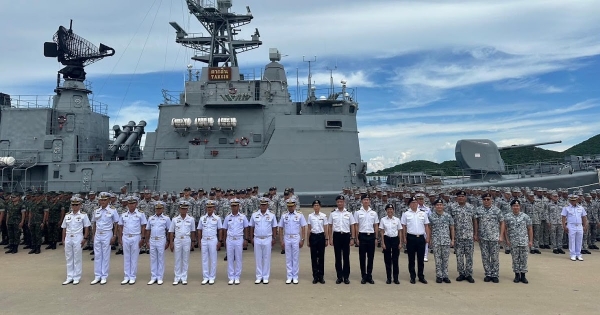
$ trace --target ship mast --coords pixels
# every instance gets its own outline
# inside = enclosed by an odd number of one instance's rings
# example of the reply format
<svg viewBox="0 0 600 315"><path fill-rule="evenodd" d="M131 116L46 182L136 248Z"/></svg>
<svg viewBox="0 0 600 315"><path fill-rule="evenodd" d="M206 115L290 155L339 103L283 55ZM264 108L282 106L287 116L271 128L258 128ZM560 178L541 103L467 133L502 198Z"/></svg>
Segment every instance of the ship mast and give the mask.
<svg viewBox="0 0 600 315"><path fill-rule="evenodd" d="M176 42L181 44L186 47L194 49L196 53L191 59L205 63L210 67L238 67L237 54L243 52L257 48L262 44L258 30L256 29L250 40L244 40L234 39L234 36L240 31L239 27L249 24L253 18L250 8L247 5L247 14L237 14L229 12L232 6L232 0L216 0L216 7L215 0L186 0L190 13L195 16L204 27L210 36L209 37L201 36L199 37L191 36L175 22L170 22L171 26L177 31L177 35Z"/></svg>

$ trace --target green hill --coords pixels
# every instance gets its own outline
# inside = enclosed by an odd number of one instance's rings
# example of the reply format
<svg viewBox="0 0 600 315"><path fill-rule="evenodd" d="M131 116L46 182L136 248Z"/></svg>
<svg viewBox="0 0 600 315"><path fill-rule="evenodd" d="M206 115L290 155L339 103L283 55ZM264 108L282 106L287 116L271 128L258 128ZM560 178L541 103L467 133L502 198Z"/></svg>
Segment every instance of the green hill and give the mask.
<svg viewBox="0 0 600 315"><path fill-rule="evenodd" d="M500 151L502 158L507 165L521 164L555 160L562 160L565 156L574 155L582 156L583 155L600 155L600 134L571 147L563 152L548 150L537 147L530 147L507 150ZM423 160L416 160L400 164L375 172L370 173L367 175L385 175L396 172L417 172L426 171L429 173L436 170L440 170L447 174L452 174L459 167L455 160L446 161L439 163Z"/></svg>

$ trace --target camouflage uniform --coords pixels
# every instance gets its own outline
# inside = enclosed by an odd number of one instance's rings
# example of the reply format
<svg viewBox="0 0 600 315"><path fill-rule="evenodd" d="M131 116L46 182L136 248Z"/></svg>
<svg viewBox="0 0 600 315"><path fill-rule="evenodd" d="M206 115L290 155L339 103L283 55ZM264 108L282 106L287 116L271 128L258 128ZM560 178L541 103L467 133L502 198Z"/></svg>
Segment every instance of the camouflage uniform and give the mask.
<svg viewBox="0 0 600 315"><path fill-rule="evenodd" d="M589 227L594 226L594 229L595 228L597 220L594 213L595 211L591 202L584 201L580 204L585 210L587 214L588 222ZM588 250L592 238L590 237L591 233L591 228L588 228L583 234L582 246L582 250ZM591 216L595 216L592 219ZM593 223L592 225L592 221L593 219Z"/></svg>
<svg viewBox="0 0 600 315"><path fill-rule="evenodd" d="M447 279L448 277L448 263L450 251L451 240L450 227L454 225L454 221L450 214L443 211L441 215L434 211L429 216L429 220L431 228L431 241L434 253L436 272L436 278Z"/></svg>
<svg viewBox="0 0 600 315"><path fill-rule="evenodd" d="M86 213L90 222L92 222L92 219L94 211L98 208L99 208L99 204L97 198L92 201L88 199L84 202L82 211ZM93 249L93 242L94 236L90 234L88 238L86 248L91 249ZM70 201L68 201L63 203L64 209L70 209ZM92 229L90 229L91 233Z"/></svg>
<svg viewBox="0 0 600 315"><path fill-rule="evenodd" d="M563 232L564 233L562 225L562 218L561 214L562 210L562 205L557 203L551 202L548 205L548 221L551 225L550 231L550 235L551 247L556 250L561 249Z"/></svg>
<svg viewBox="0 0 600 315"><path fill-rule="evenodd" d="M16 248L19 245L21 229L18 227L21 222L22 214L26 212L25 203L20 200L16 203L11 200L6 203L7 226L8 228L9 245L11 245Z"/></svg>
<svg viewBox="0 0 600 315"><path fill-rule="evenodd" d="M64 211L62 203L58 200L55 200L49 204L49 211L47 231L48 231L48 242L53 245L60 241L59 234L59 225L61 218L61 213Z"/></svg>
<svg viewBox="0 0 600 315"><path fill-rule="evenodd" d="M215 214L222 218L220 219L224 221L225 216L229 215L231 213L231 209L230 202L227 198L221 198L221 199L217 201L217 206L215 210Z"/></svg>
<svg viewBox="0 0 600 315"><path fill-rule="evenodd" d="M455 224L455 243L454 247L456 251L458 273L464 277L472 276L473 269L474 238L473 240L474 232L473 220L475 217L475 210L473 206L467 203L463 206L461 206L457 203L452 205L450 213L454 220Z"/></svg>
<svg viewBox="0 0 600 315"><path fill-rule="evenodd" d="M476 218L478 219L478 225L479 229L478 234L483 265L486 277L497 278L499 275L499 248L500 228L503 218L501 211L497 207L493 206L487 209L482 206L475 211Z"/></svg>
<svg viewBox="0 0 600 315"><path fill-rule="evenodd" d="M497 198L496 205L502 212L503 215L505 215L512 212L511 207L509 201L504 198ZM510 247L507 242L506 240L502 242L501 246L504 247L505 251L510 251Z"/></svg>
<svg viewBox="0 0 600 315"><path fill-rule="evenodd" d="M48 204L43 200L35 200L30 203L29 210L29 224L31 235L31 243L30 245L32 249L31 253L35 252L38 247L41 246L42 240L42 230L41 225L43 222L45 212L49 211Z"/></svg>
<svg viewBox="0 0 600 315"><path fill-rule="evenodd" d="M541 217L544 212L544 205L541 200L536 200L532 203L530 202L526 203L527 207L527 213L531 220L532 221L533 235L534 236L533 243L531 250L535 251L539 249L540 240L542 236L541 221Z"/></svg>
<svg viewBox="0 0 600 315"><path fill-rule="evenodd" d="M512 268L514 273L527 273L528 248L529 238L528 229L532 224L530 217L524 213L520 213L516 215L514 213L505 214L504 220L507 231L507 235L511 244L512 248L511 254L512 258Z"/></svg>

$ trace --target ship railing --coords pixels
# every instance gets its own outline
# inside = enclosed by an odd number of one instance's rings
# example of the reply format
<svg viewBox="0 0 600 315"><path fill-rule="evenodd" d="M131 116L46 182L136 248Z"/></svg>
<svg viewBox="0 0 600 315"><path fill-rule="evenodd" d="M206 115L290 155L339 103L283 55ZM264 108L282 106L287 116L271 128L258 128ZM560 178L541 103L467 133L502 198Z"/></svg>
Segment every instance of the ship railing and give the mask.
<svg viewBox="0 0 600 315"><path fill-rule="evenodd" d="M177 105L182 103L180 95L185 92L181 91L171 91L163 89L162 88L163 100L163 104L166 105Z"/></svg>
<svg viewBox="0 0 600 315"><path fill-rule="evenodd" d="M102 114L103 115L107 115L108 111L108 105L99 101L94 100L96 99L90 98L92 99L89 99L91 110L96 113Z"/></svg>
<svg viewBox="0 0 600 315"><path fill-rule="evenodd" d="M10 99L10 103L11 107L16 108L51 108L53 103L51 98L54 96L48 95L12 95Z"/></svg>
<svg viewBox="0 0 600 315"><path fill-rule="evenodd" d="M154 191L158 191L160 187L160 181L153 178L145 178L131 182L126 182L119 180L112 180L96 179L92 178L88 183L81 180L62 180L51 182L52 187L52 191L61 191L78 193L82 191L111 191L119 195L120 188L125 184L128 188L128 193L132 193L137 190L141 191L147 189ZM19 180L6 180L1 182L2 188L7 192L48 192L49 182L45 180Z"/></svg>
<svg viewBox="0 0 600 315"><path fill-rule="evenodd" d="M314 92L315 98L318 100L324 97L328 100L345 100L357 102L357 88L348 88L347 86L346 90L347 95L342 95L342 88L333 86L333 89L329 87L330 88L316 88ZM310 93L307 88L301 90L298 94L305 99L307 99ZM340 93L340 95L336 97L336 93ZM291 85L290 88L294 88Z"/></svg>

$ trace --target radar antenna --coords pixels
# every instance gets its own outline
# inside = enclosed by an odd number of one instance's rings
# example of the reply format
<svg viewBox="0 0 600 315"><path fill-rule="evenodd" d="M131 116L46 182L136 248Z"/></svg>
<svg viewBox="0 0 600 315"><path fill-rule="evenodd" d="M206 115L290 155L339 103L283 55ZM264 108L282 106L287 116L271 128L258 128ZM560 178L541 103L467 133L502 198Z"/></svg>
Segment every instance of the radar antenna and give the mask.
<svg viewBox="0 0 600 315"><path fill-rule="evenodd" d="M85 39L73 33L71 20L69 30L61 25L58 30L54 35L53 42L44 42L44 56L57 59L65 67L58 71L62 75L65 80L71 80L84 81L86 74L84 67L89 65L106 57L112 56L116 53L114 49L101 43L99 48L94 45Z"/></svg>

